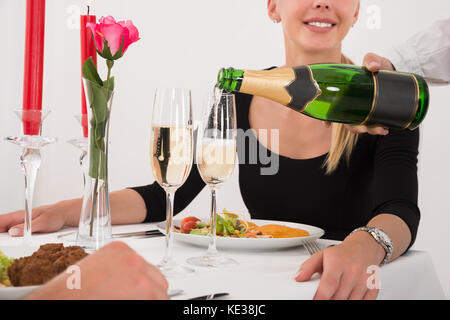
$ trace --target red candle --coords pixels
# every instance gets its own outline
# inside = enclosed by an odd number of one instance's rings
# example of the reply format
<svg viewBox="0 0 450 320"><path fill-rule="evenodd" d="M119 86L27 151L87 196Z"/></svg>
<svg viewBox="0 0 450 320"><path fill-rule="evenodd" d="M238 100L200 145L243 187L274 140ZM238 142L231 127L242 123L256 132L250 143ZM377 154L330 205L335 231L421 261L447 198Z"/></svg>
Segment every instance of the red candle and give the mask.
<svg viewBox="0 0 450 320"><path fill-rule="evenodd" d="M80 15L80 27L81 49L81 65L91 56L96 66L97 64L97 54L91 30L86 27L86 24L90 22L92 23L96 23L96 16L92 15ZM81 86L82 94L81 92L82 100L82 119L83 133L84 137L88 137L87 107L85 93L84 94L83 80Z"/></svg>
<svg viewBox="0 0 450 320"><path fill-rule="evenodd" d="M45 12L45 0L27 0L26 13L26 26L25 49L24 77L23 88L23 111L42 110L43 65L44 51ZM40 126L40 118L38 111L35 116L30 117L39 119L29 119L31 112L24 114L23 125L25 135L38 135Z"/></svg>

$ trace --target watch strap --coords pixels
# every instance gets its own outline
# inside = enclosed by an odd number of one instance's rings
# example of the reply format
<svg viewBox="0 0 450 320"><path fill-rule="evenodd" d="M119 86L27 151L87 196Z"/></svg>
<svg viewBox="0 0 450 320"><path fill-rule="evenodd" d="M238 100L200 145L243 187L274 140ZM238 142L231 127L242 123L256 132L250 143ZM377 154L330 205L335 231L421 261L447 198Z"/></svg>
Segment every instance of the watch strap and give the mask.
<svg viewBox="0 0 450 320"><path fill-rule="evenodd" d="M351 234L358 231L365 231L369 233L374 239L376 242L382 246L386 253L384 258L380 265L383 265L387 263L390 259L392 255L393 251L393 244L391 240L387 234L382 230L380 228L374 227L370 227L364 226L366 227L360 227L354 230L349 234Z"/></svg>

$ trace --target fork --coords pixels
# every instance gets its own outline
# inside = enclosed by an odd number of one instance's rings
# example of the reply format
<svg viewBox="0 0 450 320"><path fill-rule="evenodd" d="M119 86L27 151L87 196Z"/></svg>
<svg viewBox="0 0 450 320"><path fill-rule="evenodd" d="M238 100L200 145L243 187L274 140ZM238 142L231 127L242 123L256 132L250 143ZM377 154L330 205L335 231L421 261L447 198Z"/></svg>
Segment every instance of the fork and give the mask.
<svg viewBox="0 0 450 320"><path fill-rule="evenodd" d="M311 240L313 241L305 241L303 244L305 248L306 248L308 252L311 256L320 251L321 249L315 240Z"/></svg>

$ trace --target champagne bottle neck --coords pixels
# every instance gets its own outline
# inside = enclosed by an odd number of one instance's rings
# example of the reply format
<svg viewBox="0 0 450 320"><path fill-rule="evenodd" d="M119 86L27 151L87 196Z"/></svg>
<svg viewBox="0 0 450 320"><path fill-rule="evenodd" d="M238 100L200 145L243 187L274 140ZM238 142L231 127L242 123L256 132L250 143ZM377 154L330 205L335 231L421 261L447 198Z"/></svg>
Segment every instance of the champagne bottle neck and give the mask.
<svg viewBox="0 0 450 320"><path fill-rule="evenodd" d="M216 86L219 88L229 92L238 91L240 91L241 86L244 75L244 70L229 68L228 69L222 68L219 72Z"/></svg>

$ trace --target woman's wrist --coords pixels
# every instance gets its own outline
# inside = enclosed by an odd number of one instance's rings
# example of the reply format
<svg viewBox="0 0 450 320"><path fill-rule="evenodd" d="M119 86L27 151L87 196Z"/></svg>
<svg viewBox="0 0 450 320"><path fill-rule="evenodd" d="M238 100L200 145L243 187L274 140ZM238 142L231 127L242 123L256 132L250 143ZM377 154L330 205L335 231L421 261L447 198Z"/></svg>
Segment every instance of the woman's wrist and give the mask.
<svg viewBox="0 0 450 320"><path fill-rule="evenodd" d="M74 227L78 226L79 220L79 219L81 212L82 199L81 198L79 199L64 200L55 204L55 208L54 208L58 213L63 215L64 221L64 225L66 226L70 226Z"/></svg>
<svg viewBox="0 0 450 320"><path fill-rule="evenodd" d="M370 259L371 259L378 265L380 265L384 259L386 255L386 251L368 232L364 231L358 231L349 235L344 239L344 243L347 242L351 242L358 243L363 251L369 254Z"/></svg>

